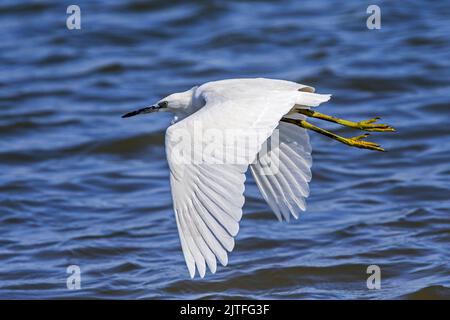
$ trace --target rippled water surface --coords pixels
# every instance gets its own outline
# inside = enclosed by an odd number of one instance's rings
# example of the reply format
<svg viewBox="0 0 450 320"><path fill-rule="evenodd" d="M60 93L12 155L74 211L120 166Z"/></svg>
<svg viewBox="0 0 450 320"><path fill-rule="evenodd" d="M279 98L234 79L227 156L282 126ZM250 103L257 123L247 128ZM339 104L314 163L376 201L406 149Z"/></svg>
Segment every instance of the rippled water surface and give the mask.
<svg viewBox="0 0 450 320"><path fill-rule="evenodd" d="M376 1L382 12L382 30L366 29L366 8L372 2L356 1L235 1L74 1L81 7L82 29L69 31L66 27L68 1L3 1L0 5L0 298L306 298L310 299L349 298L450 298L450 171L449 82L450 52L450 5L445 1ZM333 94L333 99L319 110L356 121L377 115L398 129L394 134L376 134L370 137L390 150L385 154L349 148L316 134L311 134L314 162L311 192L306 213L290 224L278 222L262 199L250 176L247 180L244 214L234 252L230 256L229 266L201 279L190 280L182 255L172 209L163 134L171 119L168 113L122 120L120 114L156 101L167 94L215 79L258 76L287 79L315 86L318 92ZM66 266L74 264L82 268L81 290L66 290ZM366 289L366 267L373 264L381 267L381 290ZM322 122L323 126L346 136L357 133Z"/></svg>

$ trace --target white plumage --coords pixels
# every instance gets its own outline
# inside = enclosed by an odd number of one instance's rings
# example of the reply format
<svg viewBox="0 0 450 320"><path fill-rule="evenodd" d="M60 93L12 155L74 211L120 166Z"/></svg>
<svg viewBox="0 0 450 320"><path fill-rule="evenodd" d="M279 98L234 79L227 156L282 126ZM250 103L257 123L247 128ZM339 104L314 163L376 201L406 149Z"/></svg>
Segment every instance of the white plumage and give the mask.
<svg viewBox="0 0 450 320"><path fill-rule="evenodd" d="M205 276L206 264L214 274L216 270L216 257L224 267L228 263L227 252L232 252L234 245L233 237L237 235L242 212L245 175L249 165L193 164L179 165L172 162L171 154L172 142L170 138L173 131L181 127L193 135L193 121L201 121L204 130L209 128L220 129L246 129L250 128L267 129L267 139L278 125L280 132L280 168L276 175L261 175L261 164L264 160L264 156L250 166L261 193L278 218L289 220L290 214L297 218L300 210L305 210L305 198L309 193L308 183L311 179L311 149L308 136L305 130L286 123L279 123L280 119L291 110L294 105L316 106L328 100L330 96L298 91L306 86L287 81L263 79L234 79L207 83L195 89L194 101L203 101L207 103L193 114L168 128L166 134L167 157L171 173L170 179L177 225L184 255L191 277L194 277L196 266L201 277ZM262 145L252 145L250 154L256 156Z"/></svg>
<svg viewBox="0 0 450 320"><path fill-rule="evenodd" d="M313 107L329 100L329 95L315 94L313 88L289 81L268 79L232 79L206 83L185 92L171 95L163 99L149 111L171 111L175 113L175 123L166 130L166 151L170 172L170 180L176 221L184 257L191 277L195 276L196 268L200 276L204 277L207 265L212 273L216 272L218 260L224 267L228 262L228 253L234 249L234 238L238 233L244 199L244 191L245 173L249 167L264 198L279 220L289 220L291 215L297 219L300 212L305 210L305 199L309 194L308 184L311 179L311 148L306 130L279 120L284 116L303 116L290 114L294 105L306 108ZM212 129L218 131L233 130L240 133L238 140L247 141L246 154L239 163L182 163L176 159L176 155L187 154L201 159L199 148L188 139L179 139L188 136L193 136L200 122L202 133ZM279 160L278 173L271 175L264 174L264 166L272 152L277 152ZM263 142L269 138L277 127L279 131L279 144L277 148L259 154ZM220 146L215 154L217 158L238 153L236 145ZM251 139L251 135L258 131L259 139Z"/></svg>

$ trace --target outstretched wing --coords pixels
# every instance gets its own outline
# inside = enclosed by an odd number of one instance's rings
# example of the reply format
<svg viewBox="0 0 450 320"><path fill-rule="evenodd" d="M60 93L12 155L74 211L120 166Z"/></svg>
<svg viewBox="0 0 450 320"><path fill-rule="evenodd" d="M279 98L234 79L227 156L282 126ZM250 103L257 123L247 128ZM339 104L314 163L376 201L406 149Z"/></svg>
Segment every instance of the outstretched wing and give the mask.
<svg viewBox="0 0 450 320"><path fill-rule="evenodd" d="M265 140L272 134L282 116L289 112L295 104L314 106L328 100L330 96L296 91L302 86L297 84L295 90L290 82L280 81L287 86L281 85L278 80L256 79L252 80L242 79L207 83L196 90L195 99L203 99L206 103L204 107L188 117L168 128L166 134L166 149L170 172L170 178L175 215L182 249L191 277L194 277L196 268L202 278L205 274L207 265L213 274L217 268L216 258L224 267L228 261L227 252L231 252L234 246L234 238L237 234L242 213L245 173L249 165L255 158ZM270 87L267 81L273 81Z"/></svg>
<svg viewBox="0 0 450 320"><path fill-rule="evenodd" d="M264 198L280 222L283 218L289 222L291 213L297 220L300 212L306 210L305 198L309 195L309 183L311 179L311 167L312 163L311 150L308 133L303 129L288 123L280 122L278 129L279 129L277 138L279 143L266 153L260 152L255 162L250 167L252 174L259 189ZM278 158L278 170L273 174L269 175L264 173L264 167L270 160L274 152Z"/></svg>

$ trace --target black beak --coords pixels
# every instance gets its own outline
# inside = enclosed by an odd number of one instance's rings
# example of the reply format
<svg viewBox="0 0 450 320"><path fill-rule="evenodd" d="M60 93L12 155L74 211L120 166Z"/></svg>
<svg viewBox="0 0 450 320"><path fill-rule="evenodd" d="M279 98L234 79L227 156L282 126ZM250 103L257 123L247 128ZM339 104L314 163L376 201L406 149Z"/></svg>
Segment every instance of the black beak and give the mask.
<svg viewBox="0 0 450 320"><path fill-rule="evenodd" d="M122 118L125 118L134 116L140 114L156 112L160 109L160 106L156 105L151 105L153 106L143 108L141 109L126 113L127 114L122 115Z"/></svg>

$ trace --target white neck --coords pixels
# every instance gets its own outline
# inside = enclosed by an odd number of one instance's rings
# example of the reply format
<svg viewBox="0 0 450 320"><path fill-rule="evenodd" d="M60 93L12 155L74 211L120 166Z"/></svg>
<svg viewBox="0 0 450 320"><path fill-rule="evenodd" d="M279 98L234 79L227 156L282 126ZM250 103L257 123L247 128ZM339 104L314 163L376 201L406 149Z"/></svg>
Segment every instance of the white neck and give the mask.
<svg viewBox="0 0 450 320"><path fill-rule="evenodd" d="M184 107L171 110L174 114L174 119L173 117L172 123L183 120L185 118L194 113L205 105L205 100L201 97L199 97L195 94L196 86L188 91L176 94L178 99L182 97L190 101L185 101Z"/></svg>

